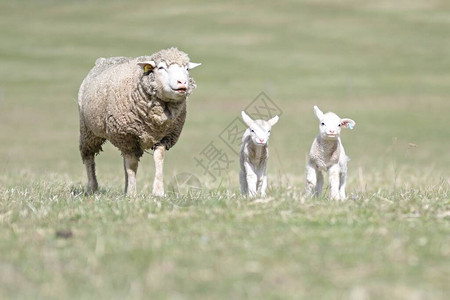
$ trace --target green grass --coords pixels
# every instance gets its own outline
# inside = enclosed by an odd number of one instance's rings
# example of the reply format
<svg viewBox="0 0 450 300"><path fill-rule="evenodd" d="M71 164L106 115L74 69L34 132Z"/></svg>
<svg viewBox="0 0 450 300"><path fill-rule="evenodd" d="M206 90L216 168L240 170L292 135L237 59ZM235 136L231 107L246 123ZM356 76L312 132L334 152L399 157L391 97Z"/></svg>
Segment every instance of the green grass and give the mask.
<svg viewBox="0 0 450 300"><path fill-rule="evenodd" d="M450 110L450 38L450 5L445 1L306 1L177 1L56 1L0 1L0 298L43 298L170 298L213 299L245 298L444 299L449 292L450 260L449 220L450 148L448 117ZM176 206L174 198L156 199L150 196L153 177L152 156L147 154L140 160L137 198L123 197L123 168L120 153L108 143L97 160L100 193L84 196L85 173L78 151L78 128L77 89L98 56L142 56L173 45L189 53L192 61L204 63L192 73L199 87L189 101L188 118L179 143L168 152L165 166L166 184L174 175L187 171L202 180L203 195L187 207ZM271 137L271 156L269 164L269 197L264 201L248 201L239 196L237 156L227 152L235 161L215 182L198 167L194 159L211 141L226 150L218 135L263 90L284 112ZM343 132L344 146L352 159L349 166L348 202L336 203L323 199L308 199L303 195L305 158L318 129L311 107L316 105L357 121L356 130Z"/></svg>

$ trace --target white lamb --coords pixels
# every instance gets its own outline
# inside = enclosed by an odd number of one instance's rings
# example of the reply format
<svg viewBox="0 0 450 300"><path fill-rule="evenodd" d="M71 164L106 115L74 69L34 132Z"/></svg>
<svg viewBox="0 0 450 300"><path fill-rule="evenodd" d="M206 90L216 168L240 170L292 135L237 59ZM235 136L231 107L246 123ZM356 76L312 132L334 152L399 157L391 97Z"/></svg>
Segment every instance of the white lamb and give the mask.
<svg viewBox="0 0 450 300"><path fill-rule="evenodd" d="M327 171L330 185L330 198L337 200L344 200L346 197L345 190L346 186L347 164L349 159L346 155L340 137L341 127L353 129L356 124L353 120L346 118L342 119L333 112L329 112L325 114L315 105L314 110L315 114L319 120L319 128L320 132L313 142L311 148L309 156L309 161L307 165L306 184L306 190L308 195L321 196L323 184L323 178L322 171Z"/></svg>
<svg viewBox="0 0 450 300"><path fill-rule="evenodd" d="M242 144L240 154L240 166L241 168L239 177L240 181L242 195L247 195L251 197L256 197L258 193L264 198L266 195L267 181L266 170L269 153L268 148L268 142L272 126L278 122L279 118L280 117L276 116L267 121L261 120L253 120L242 110L242 117L244 121L249 127L245 132L242 139Z"/></svg>

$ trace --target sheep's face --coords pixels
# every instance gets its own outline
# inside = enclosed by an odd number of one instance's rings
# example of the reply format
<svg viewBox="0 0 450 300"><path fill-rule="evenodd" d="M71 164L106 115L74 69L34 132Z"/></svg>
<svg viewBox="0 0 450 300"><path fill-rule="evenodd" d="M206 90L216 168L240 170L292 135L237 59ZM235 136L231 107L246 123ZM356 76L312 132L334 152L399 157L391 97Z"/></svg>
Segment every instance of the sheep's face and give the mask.
<svg viewBox="0 0 450 300"><path fill-rule="evenodd" d="M241 112L244 121L249 127L247 130L251 138L253 143L257 145L266 145L269 139L272 126L278 122L279 117L277 115L271 119L267 121L261 120L253 120L243 111Z"/></svg>
<svg viewBox="0 0 450 300"><path fill-rule="evenodd" d="M186 98L189 85L189 70L201 65L196 63L189 63L186 65L180 65L175 63L171 64L168 64L164 61L157 63L153 61L148 61L140 64L144 66L144 72L150 71L154 73L156 83L159 88L158 95L162 100L170 102L171 101L178 101L183 100Z"/></svg>
<svg viewBox="0 0 450 300"><path fill-rule="evenodd" d="M325 114L316 106L314 106L314 111L316 116L319 120L319 129L321 138L328 140L336 140L339 138L340 134L342 128L351 128L357 124L353 120L346 118L342 119L333 112L329 112Z"/></svg>

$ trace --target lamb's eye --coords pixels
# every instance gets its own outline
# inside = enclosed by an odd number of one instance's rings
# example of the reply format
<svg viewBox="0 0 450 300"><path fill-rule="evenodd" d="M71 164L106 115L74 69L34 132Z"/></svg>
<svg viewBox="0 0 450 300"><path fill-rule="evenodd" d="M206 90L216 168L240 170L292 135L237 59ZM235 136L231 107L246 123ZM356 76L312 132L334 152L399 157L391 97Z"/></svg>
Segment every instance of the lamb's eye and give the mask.
<svg viewBox="0 0 450 300"><path fill-rule="evenodd" d="M160 66L162 67L157 68L160 70L164 70L164 67Z"/></svg>
<svg viewBox="0 0 450 300"><path fill-rule="evenodd" d="M255 132L252 128L251 131L253 134Z"/></svg>
<svg viewBox="0 0 450 300"><path fill-rule="evenodd" d="M341 124L337 125L340 127L341 127Z"/></svg>
<svg viewBox="0 0 450 300"><path fill-rule="evenodd" d="M321 125L324 126L325 124L326 123L322 122Z"/></svg>
<svg viewBox="0 0 450 300"><path fill-rule="evenodd" d="M272 132L270 131L269 129L268 133Z"/></svg>

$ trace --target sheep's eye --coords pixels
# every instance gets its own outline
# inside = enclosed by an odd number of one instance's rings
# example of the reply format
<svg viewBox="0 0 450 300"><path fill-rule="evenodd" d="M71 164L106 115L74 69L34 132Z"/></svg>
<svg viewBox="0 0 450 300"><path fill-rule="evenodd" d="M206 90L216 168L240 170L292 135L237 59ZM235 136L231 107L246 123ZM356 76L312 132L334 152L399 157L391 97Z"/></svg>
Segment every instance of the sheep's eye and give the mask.
<svg viewBox="0 0 450 300"><path fill-rule="evenodd" d="M252 128L251 131L253 134L255 132Z"/></svg>
<svg viewBox="0 0 450 300"><path fill-rule="evenodd" d="M325 124L326 123L322 122L321 125L324 126Z"/></svg>
<svg viewBox="0 0 450 300"><path fill-rule="evenodd" d="M270 131L269 129L268 133L272 132Z"/></svg>
<svg viewBox="0 0 450 300"><path fill-rule="evenodd" d="M162 70L166 69L165 68L161 66L157 69Z"/></svg>
<svg viewBox="0 0 450 300"><path fill-rule="evenodd" d="M341 124L337 125L340 127L341 127Z"/></svg>

